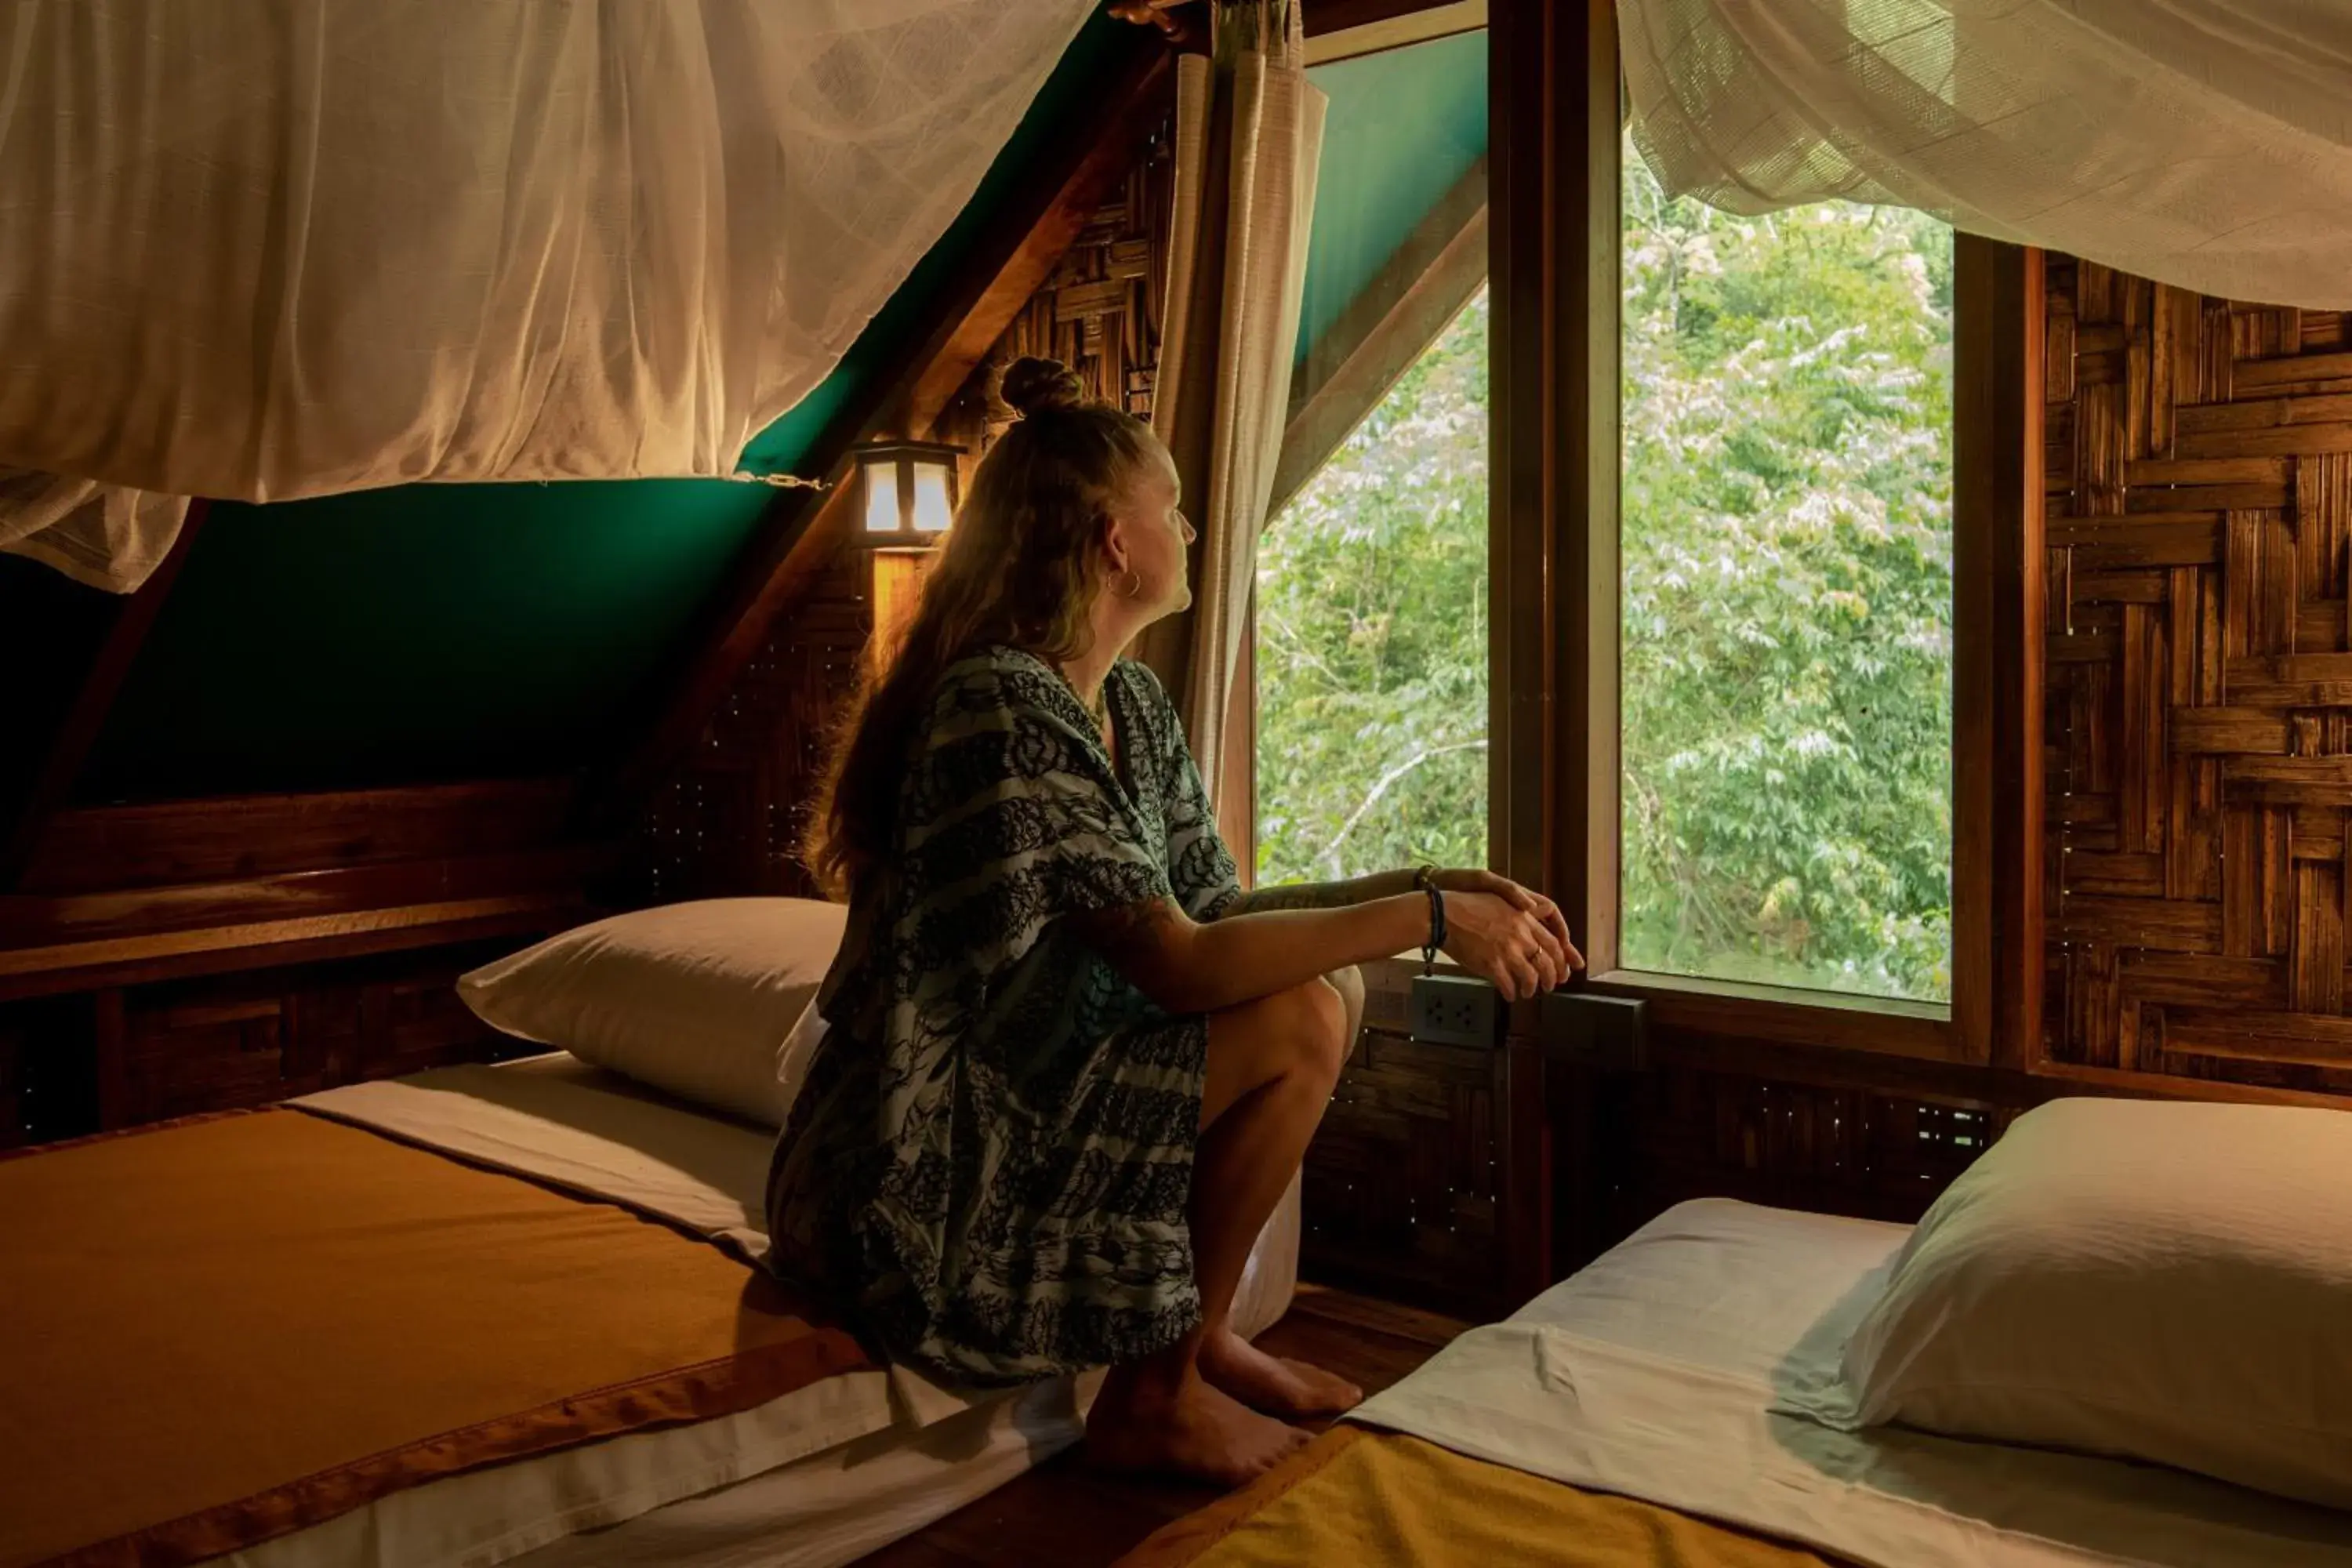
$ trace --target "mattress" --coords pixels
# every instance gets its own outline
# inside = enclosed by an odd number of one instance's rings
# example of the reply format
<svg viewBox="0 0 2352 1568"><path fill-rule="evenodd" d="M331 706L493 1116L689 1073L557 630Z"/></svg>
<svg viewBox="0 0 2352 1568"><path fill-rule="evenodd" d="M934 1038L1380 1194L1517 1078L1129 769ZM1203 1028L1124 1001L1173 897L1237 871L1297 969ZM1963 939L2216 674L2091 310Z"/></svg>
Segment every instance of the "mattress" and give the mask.
<svg viewBox="0 0 2352 1568"><path fill-rule="evenodd" d="M1780 1407L1793 1395L1834 1379L1845 1337L1877 1295L1908 1227L1705 1200L1677 1206L1503 1322L1467 1332L1407 1379L1365 1404L1350 1419L1581 1489L1614 1493L1790 1541L1878 1568L2111 1563L2287 1565L2352 1564L2352 1518L2155 1467L1887 1429L1837 1433Z"/></svg>
<svg viewBox="0 0 2352 1568"><path fill-rule="evenodd" d="M1058 1380L1013 1394L966 1396L898 1368L846 1373L736 1415L623 1436L399 1490L325 1522L215 1560L252 1568L415 1568L499 1563L532 1552L536 1561L645 1561L815 1565L845 1562L961 1505L1077 1438L1095 1380ZM767 1245L759 1210L773 1131L706 1114L558 1053L494 1068L456 1068L331 1090L290 1102L298 1109L669 1221L755 1263Z"/></svg>
<svg viewBox="0 0 2352 1568"><path fill-rule="evenodd" d="M824 1568L862 1556L974 1500L1078 1440L1100 1373L1054 1380L1015 1392L966 1395L898 1367L847 1373L736 1416L635 1434L399 1491L335 1520L216 1561L249 1568L468 1568L521 1559L537 1568L655 1562L687 1568ZM460 1067L326 1091L291 1102L299 1109L580 1194L620 1204L700 1235L752 1263L766 1256L762 1204L773 1131L710 1115L558 1052L494 1067ZM1234 1313L1237 1327L1254 1335L1286 1311L1296 1276L1298 1191L1296 1184L1253 1252Z"/></svg>

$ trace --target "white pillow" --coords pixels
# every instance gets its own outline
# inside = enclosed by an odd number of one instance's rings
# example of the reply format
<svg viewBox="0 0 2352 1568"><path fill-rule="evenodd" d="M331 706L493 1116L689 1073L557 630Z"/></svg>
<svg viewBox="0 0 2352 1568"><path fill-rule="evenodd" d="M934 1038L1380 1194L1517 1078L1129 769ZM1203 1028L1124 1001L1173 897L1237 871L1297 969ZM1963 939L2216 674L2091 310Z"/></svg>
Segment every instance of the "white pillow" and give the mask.
<svg viewBox="0 0 2352 1568"><path fill-rule="evenodd" d="M2334 1507L2352 1506L2352 1115L2326 1109L2066 1099L2028 1112L1938 1199L1896 1258L1885 1295L1860 1322L1844 1352L1845 1384L1859 1425L1896 1422L1937 1432L2148 1459Z"/></svg>
<svg viewBox="0 0 2352 1568"><path fill-rule="evenodd" d="M805 1074L806 1058L785 1051L841 943L847 910L837 904L786 898L744 898L687 902L631 912L577 928L460 977L457 994L482 1020L508 1034L551 1046L688 1100L766 1125L781 1126Z"/></svg>

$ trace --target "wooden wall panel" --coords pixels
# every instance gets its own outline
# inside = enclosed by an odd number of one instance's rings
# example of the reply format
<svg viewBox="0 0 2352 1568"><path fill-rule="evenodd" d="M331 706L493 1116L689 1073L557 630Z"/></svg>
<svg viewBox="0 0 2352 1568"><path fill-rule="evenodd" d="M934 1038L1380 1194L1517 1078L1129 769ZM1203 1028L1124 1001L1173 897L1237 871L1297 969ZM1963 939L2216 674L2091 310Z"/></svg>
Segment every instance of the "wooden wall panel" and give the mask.
<svg viewBox="0 0 2352 1568"><path fill-rule="evenodd" d="M298 969L225 974L98 994L93 999L99 1125L108 1128L134 1125L205 1110L267 1104L344 1083L396 1076L433 1067L530 1054L541 1048L498 1035L467 1010L453 989L457 974L509 949L502 944Z"/></svg>
<svg viewBox="0 0 2352 1568"><path fill-rule="evenodd" d="M1308 1276L1457 1310L1483 1311L1497 1301L1504 1281L1500 1110L1504 1104L1503 1051L1416 1043L1400 1033L1367 1029L1337 1089L1305 1163L1302 1268Z"/></svg>
<svg viewBox="0 0 2352 1568"><path fill-rule="evenodd" d="M30 1140L32 1132L23 1079L28 1032L19 1018L0 1012L0 1150L13 1149Z"/></svg>
<svg viewBox="0 0 2352 1568"><path fill-rule="evenodd" d="M1585 1201L1600 1202L1612 1221L1595 1239L1605 1244L1675 1203L1696 1197L1729 1196L1764 1205L1911 1223L2013 1118L2014 1109L1968 1097L1928 1098L1854 1085L1823 1085L1673 1064L1602 1091L1614 1096L1613 1138L1601 1155L1608 1173ZM1580 1260L1568 1249L1563 1262Z"/></svg>
<svg viewBox="0 0 2352 1568"><path fill-rule="evenodd" d="M513 950L514 940L501 939L319 963L200 974L0 1005L0 1147L41 1142L211 1110L263 1105L331 1087L458 1063L503 1059L541 1049L492 1031L464 1007L453 987L459 973Z"/></svg>
<svg viewBox="0 0 2352 1568"><path fill-rule="evenodd" d="M66 896L95 891L190 885L551 847L560 842L573 785L564 777L294 795L254 795L73 808L49 817L16 891L26 895Z"/></svg>
<svg viewBox="0 0 2352 1568"><path fill-rule="evenodd" d="M851 690L873 620L865 557L845 545L806 601L770 638L736 678L687 760L656 793L646 810L640 838L642 883L634 901L660 902L722 896L767 895L809 896L814 891L798 859L798 844L830 724Z"/></svg>
<svg viewBox="0 0 2352 1568"><path fill-rule="evenodd" d="M2352 1091L2352 1021L2345 1017L2347 806L2352 806L2352 642L2347 642L2347 547L2352 533L2352 357L2340 314L2234 304L2132 278L2087 261L2048 261L2047 458L2049 901L2052 917L2043 1049L2055 1063L2322 1091Z"/></svg>

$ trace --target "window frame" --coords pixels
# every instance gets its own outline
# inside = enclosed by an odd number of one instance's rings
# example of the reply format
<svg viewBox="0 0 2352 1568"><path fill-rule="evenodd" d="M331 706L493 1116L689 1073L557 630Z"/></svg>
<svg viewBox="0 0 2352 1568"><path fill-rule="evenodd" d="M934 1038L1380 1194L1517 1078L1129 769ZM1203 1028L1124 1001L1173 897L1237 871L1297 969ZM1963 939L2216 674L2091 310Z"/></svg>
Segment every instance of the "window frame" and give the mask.
<svg viewBox="0 0 2352 1568"><path fill-rule="evenodd" d="M1937 1004L1637 972L1621 968L1620 523L1620 86L1613 0L1499 0L1490 8L1489 278L1494 383L1490 394L1490 864L1559 902L1589 960L1591 990L1643 998L1658 1028L1964 1062L2024 1066L2040 1037L2042 888L2040 391L2042 317L2039 254L1968 235L1956 235L1954 412L1954 778L1952 1002Z"/></svg>

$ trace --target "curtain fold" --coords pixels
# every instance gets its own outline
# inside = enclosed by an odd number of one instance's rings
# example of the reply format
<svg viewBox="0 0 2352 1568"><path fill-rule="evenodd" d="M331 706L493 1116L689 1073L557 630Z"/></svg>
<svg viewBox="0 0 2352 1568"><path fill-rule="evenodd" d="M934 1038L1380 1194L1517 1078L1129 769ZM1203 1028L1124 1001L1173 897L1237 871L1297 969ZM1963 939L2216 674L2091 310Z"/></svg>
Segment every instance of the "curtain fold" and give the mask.
<svg viewBox="0 0 2352 1568"><path fill-rule="evenodd" d="M1139 651L1169 686L1229 840L1247 848L1247 794L1224 787L1235 725L1247 721L1247 703L1234 688L1255 581L1258 536L1265 526L1285 425L1327 100L1306 79L1303 31L1297 5L1284 0L1217 0L1213 57L1187 56L1179 64L1167 319L1155 391L1153 425L1174 456L1183 491L1182 508L1200 531L1192 560L1193 607L1149 629Z"/></svg>
<svg viewBox="0 0 2352 1568"><path fill-rule="evenodd" d="M2305 0L1618 0L1623 72L1635 143L1667 191L1749 216L1828 197L1901 205L1936 213L1969 233L2065 251L2191 290L2252 301L2337 310L2352 302L2352 5Z"/></svg>
<svg viewBox="0 0 2352 1568"><path fill-rule="evenodd" d="M35 560L88 586L114 593L134 593L164 560L180 533L191 504L189 497L157 493L27 469L0 468L0 550Z"/></svg>
<svg viewBox="0 0 2352 1568"><path fill-rule="evenodd" d="M530 5L467 0L18 0L0 13L0 462L58 479L24 483L54 513L69 485L262 501L412 481L730 475L747 440L813 389L960 210L1091 9L1087 0L665 0L658 5ZM126 590L169 547L172 507L93 488L57 517L0 502L0 549L100 564L88 577Z"/></svg>

